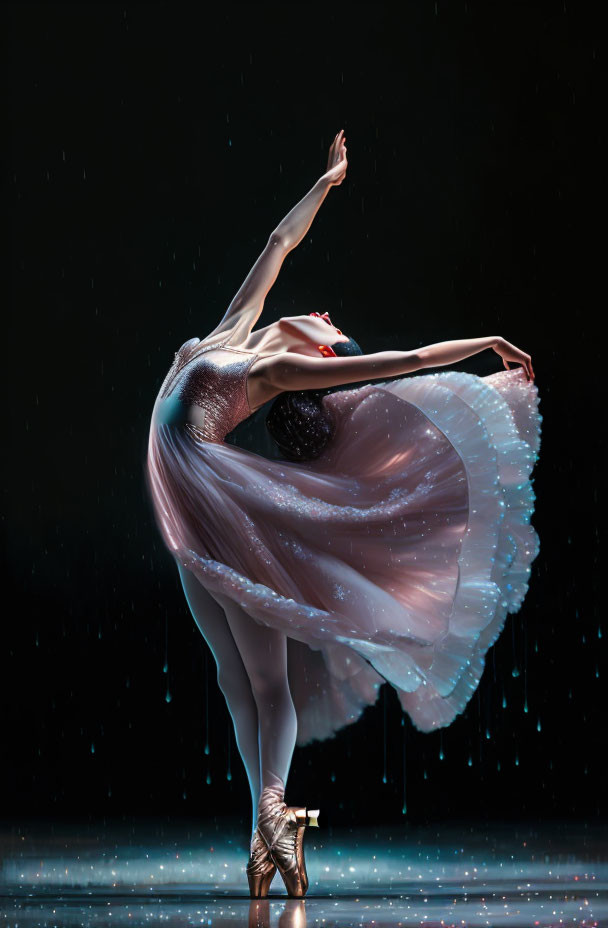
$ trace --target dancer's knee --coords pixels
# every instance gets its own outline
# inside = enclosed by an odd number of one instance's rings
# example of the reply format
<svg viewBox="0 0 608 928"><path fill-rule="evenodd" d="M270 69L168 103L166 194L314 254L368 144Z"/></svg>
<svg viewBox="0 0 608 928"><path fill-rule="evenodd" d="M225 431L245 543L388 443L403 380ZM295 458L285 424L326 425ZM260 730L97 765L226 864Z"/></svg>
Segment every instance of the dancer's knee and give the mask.
<svg viewBox="0 0 608 928"><path fill-rule="evenodd" d="M267 708L276 706L287 707L293 705L290 689L287 679L270 674L260 673L256 673L250 677L252 692L258 708Z"/></svg>
<svg viewBox="0 0 608 928"><path fill-rule="evenodd" d="M252 695L248 677L242 667L235 667L230 664L218 667L217 676L218 685L225 698L228 703L234 702L240 700L244 703L247 699L251 699Z"/></svg>

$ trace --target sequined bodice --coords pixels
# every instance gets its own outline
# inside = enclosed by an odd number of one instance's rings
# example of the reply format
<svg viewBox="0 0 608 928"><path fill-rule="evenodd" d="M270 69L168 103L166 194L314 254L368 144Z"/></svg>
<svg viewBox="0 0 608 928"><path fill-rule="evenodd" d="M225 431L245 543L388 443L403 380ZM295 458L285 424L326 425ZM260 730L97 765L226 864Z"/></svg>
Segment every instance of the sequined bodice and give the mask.
<svg viewBox="0 0 608 928"><path fill-rule="evenodd" d="M219 442L241 422L252 414L247 395L247 376L249 368L257 356L255 353L227 346L214 346L210 348L197 350L198 339L192 339L180 349L159 393L155 407L154 416L157 424L177 425L187 425L206 441Z"/></svg>

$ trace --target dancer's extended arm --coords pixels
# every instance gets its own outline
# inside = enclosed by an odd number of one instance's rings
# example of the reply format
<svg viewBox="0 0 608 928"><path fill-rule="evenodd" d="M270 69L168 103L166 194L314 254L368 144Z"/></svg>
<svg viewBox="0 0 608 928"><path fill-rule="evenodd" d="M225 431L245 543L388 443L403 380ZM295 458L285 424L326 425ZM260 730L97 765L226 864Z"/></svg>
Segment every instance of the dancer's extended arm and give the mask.
<svg viewBox="0 0 608 928"><path fill-rule="evenodd" d="M346 171L346 147L342 130L336 137L330 148L327 171L319 179L310 190L283 219L271 234L265 247L229 306L221 321L211 334L215 335L231 331L235 342L246 337L261 314L266 296L276 280L286 255L302 241L331 186L341 184Z"/></svg>
<svg viewBox="0 0 608 928"><path fill-rule="evenodd" d="M485 337L441 342L412 351L388 351L352 356L316 358L290 352L270 356L257 363L257 374L264 379L272 391L299 390L318 389L362 381L387 378L401 375L425 368L448 365L478 353L491 347L502 357L507 370L509 361L522 364L529 381L534 377L530 356L499 336Z"/></svg>

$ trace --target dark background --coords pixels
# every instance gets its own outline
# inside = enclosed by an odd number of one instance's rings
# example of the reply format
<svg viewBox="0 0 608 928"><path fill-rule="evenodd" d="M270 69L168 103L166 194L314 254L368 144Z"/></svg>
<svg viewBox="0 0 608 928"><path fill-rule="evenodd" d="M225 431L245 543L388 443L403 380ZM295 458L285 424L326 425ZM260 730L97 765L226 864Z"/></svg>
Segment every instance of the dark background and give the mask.
<svg viewBox="0 0 608 928"><path fill-rule="evenodd" d="M542 541L526 600L491 651L481 685L463 715L441 733L421 734L402 718L395 694L384 686L377 705L334 739L295 752L287 799L320 805L329 824L553 817L590 820L605 813L605 620L599 604L599 487L604 370L596 316L606 303L593 274L601 255L592 233L600 181L598 143L604 119L598 84L604 53L592 6L577 12L573 3L438 2L391 5L261 5L85 4L8 4L2 9L8 166L5 179L11 262L4 336L5 598L2 731L3 817L186 816L193 820L236 813L249 823L249 794L212 658L188 611L173 561L162 545L143 484L147 433L154 397L179 345L214 328L277 223L325 169L328 146L340 127L347 131L348 179L329 195L304 242L288 257L257 326L287 314L321 311L367 351L415 347L444 339L500 334L532 354L544 418L533 521ZM492 351L454 366L480 375L502 368ZM407 813L403 814L405 750Z"/></svg>

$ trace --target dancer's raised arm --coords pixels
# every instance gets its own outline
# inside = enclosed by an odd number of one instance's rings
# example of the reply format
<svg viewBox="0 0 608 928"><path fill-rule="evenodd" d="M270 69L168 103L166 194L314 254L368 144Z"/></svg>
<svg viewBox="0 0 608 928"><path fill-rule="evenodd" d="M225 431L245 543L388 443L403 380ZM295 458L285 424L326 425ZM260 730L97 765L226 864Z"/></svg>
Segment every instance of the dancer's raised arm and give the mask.
<svg viewBox="0 0 608 928"><path fill-rule="evenodd" d="M330 147L327 170L308 192L284 218L271 234L265 247L229 306L223 318L211 335L232 331L235 343L245 338L261 314L266 296L276 279L286 256L304 238L331 186L340 184L344 178L347 166L345 138L342 129Z"/></svg>
<svg viewBox="0 0 608 928"><path fill-rule="evenodd" d="M529 381L534 377L530 356L499 336L485 337L441 342L411 351L384 351L368 354L340 357L315 358L293 352L284 352L264 358L257 362L250 376L264 381L269 393L266 399L286 390L302 390L319 389L363 381L400 376L420 369L447 365L471 356L491 347L502 357L507 370L509 361L522 364Z"/></svg>

